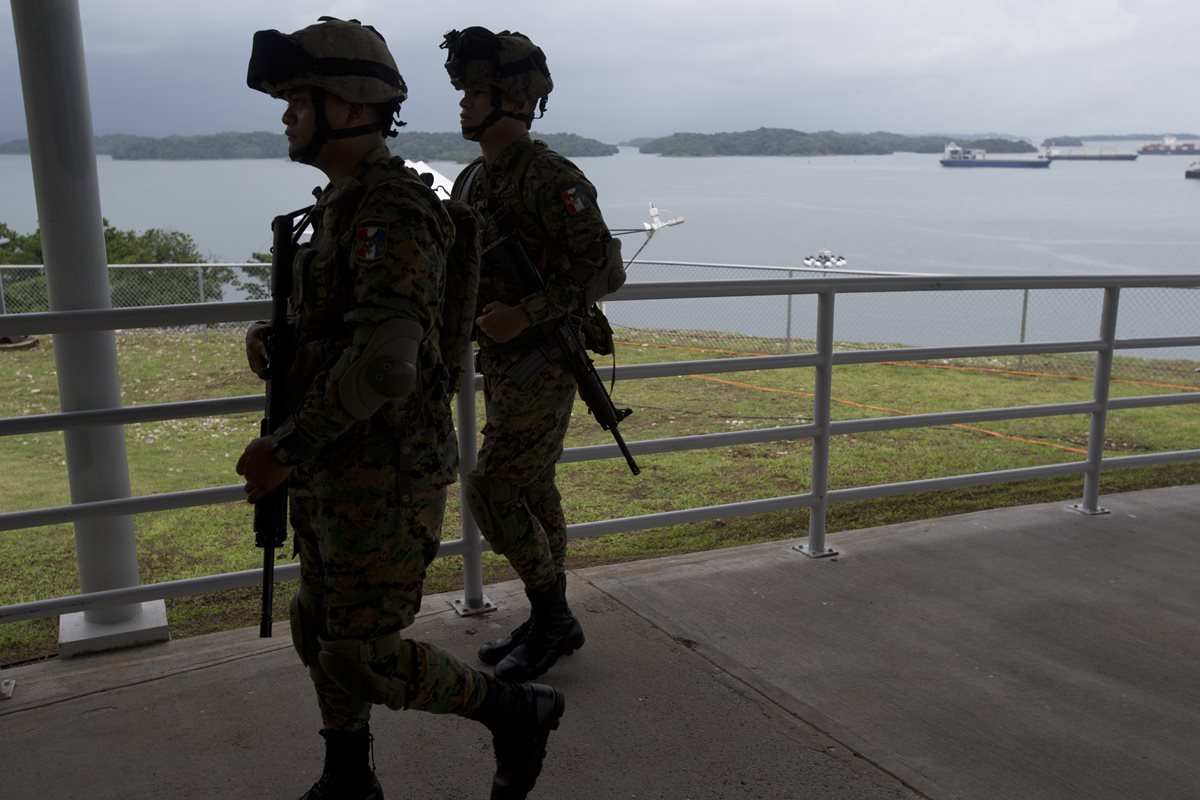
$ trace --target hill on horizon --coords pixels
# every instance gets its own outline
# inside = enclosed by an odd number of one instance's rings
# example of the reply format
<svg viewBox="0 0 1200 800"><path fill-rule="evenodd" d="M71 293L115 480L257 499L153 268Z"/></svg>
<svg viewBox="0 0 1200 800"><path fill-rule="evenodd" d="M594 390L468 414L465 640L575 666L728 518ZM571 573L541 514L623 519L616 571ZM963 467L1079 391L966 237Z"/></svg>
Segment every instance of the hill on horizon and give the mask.
<svg viewBox="0 0 1200 800"><path fill-rule="evenodd" d="M1006 134L935 133L912 135L887 132L845 133L829 130L808 133L792 129L763 127L753 130L713 133L678 132L662 137L633 137L619 144L638 148L641 153L678 156L749 155L881 155L896 152L940 153L948 141L997 153L1036 152L1031 140ZM226 132L208 135L151 137L128 134L109 134L94 137L96 152L120 160L286 159L287 145L283 133L261 132ZM463 139L458 131L442 132L403 132L388 141L392 151L412 160L466 163L478 155L478 145ZM567 158L613 155L619 152L619 146L571 133L532 132ZM1190 133L1148 134L1101 134L1048 137L1041 143L1072 143L1078 141L1159 141L1166 135L1182 140L1200 140L1200 135ZM17 139L0 144L0 154L29 154L28 139Z"/></svg>
<svg viewBox="0 0 1200 800"><path fill-rule="evenodd" d="M202 160L287 158L287 139L282 133L260 132L228 132L198 136L171 136L158 138L126 134L101 135L93 138L97 155L108 155L115 160ZM438 133L400 132L398 136L387 140L391 151L411 160L469 162L479 155L478 144L463 139L459 131ZM574 157L613 155L618 152L617 146L569 133L537 133L537 137L565 156ZM20 139L0 144L0 154L29 154L29 139Z"/></svg>

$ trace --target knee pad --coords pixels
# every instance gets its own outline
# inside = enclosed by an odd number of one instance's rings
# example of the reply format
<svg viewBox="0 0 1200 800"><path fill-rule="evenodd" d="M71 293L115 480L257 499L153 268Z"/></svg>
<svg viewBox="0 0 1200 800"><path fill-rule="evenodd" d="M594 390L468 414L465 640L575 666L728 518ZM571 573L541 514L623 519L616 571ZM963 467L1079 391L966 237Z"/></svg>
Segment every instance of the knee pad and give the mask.
<svg viewBox="0 0 1200 800"><path fill-rule="evenodd" d="M407 702L408 685L411 679L409 666L415 657L412 643L402 637L399 631L368 640L346 639L321 639L318 659L321 668L340 688L352 697L375 704L381 704L393 709L403 709Z"/></svg>
<svg viewBox="0 0 1200 800"><path fill-rule="evenodd" d="M468 475L463 485L464 494L471 512L483 535L497 555L506 555L517 543L529 513L521 494L520 488L510 483L477 473Z"/></svg>
<svg viewBox="0 0 1200 800"><path fill-rule="evenodd" d="M303 664L311 668L318 665L317 657L320 650L319 635L321 629L320 625L324 615L309 587L301 583L300 588L290 601L289 608L290 629L294 646Z"/></svg>

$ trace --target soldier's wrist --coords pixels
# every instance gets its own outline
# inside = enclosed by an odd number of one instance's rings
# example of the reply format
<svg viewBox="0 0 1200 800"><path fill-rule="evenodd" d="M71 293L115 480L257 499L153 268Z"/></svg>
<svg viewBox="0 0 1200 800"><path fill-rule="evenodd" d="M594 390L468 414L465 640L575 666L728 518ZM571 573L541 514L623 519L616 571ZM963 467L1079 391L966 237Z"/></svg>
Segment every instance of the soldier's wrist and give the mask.
<svg viewBox="0 0 1200 800"><path fill-rule="evenodd" d="M314 458L319 450L317 444L308 437L290 420L272 436L271 452L273 459L278 463L285 466L297 466Z"/></svg>
<svg viewBox="0 0 1200 800"><path fill-rule="evenodd" d="M539 292L527 296L520 301L516 307L522 311L527 322L530 327L546 320L547 304L543 293Z"/></svg>

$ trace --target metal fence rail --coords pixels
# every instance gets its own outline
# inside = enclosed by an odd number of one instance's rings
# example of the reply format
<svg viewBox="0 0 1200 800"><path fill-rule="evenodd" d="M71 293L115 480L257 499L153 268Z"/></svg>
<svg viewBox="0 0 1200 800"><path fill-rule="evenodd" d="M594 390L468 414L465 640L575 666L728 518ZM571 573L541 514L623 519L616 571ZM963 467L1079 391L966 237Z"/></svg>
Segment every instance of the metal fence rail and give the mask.
<svg viewBox="0 0 1200 800"><path fill-rule="evenodd" d="M814 352L620 366L615 373L624 380L755 370L813 369L814 422L806 424L628 442L633 455L649 455L739 444L802 439L812 441L812 479L807 493L571 524L567 535L578 538L781 510L808 508L808 538L798 549L811 557L831 554L825 543L826 512L830 504L970 486L1066 475L1084 475L1082 499L1075 507L1085 514L1103 513L1098 504L1102 469L1200 461L1200 449L1103 458L1104 427L1109 410L1200 404L1200 392L1179 392L1109 399L1113 357L1118 352L1200 347L1200 314L1192 313L1175 320L1183 334L1117 337L1121 290L1185 291L1200 287L1200 275L991 277L820 275L802 280L788 279L631 283L609 299L612 315L619 318L625 305L710 298L803 297L815 302L810 339ZM1091 401L832 421L831 409L834 366L898 361L1040 355L1059 353L1092 353L1094 366ZM1095 338L834 350L834 331L839 297L997 291L1033 292L1087 289L1102 294L1102 302L1090 312ZM859 487L828 490L829 451L834 437L851 433L919 428L993 420L1028 419L1071 414L1090 414L1087 458L1081 461ZM0 316L0 336L243 322L268 315L266 301L233 302ZM250 396L49 414L0 420L0 435L260 411L261 396ZM55 598L0 607L0 623L259 584L262 570L252 570ZM104 516L240 501L244 496L240 486L232 485L0 514L0 532ZM438 554L464 556L464 612L483 607L480 560L485 545L463 505L463 538L444 542ZM466 456L476 449L474 391L459 392L460 448ZM615 444L568 448L563 462L621 457ZM294 578L299 569L294 564L277 569L276 580ZM464 388L478 389L479 377L464 376ZM610 367L597 368L606 381Z"/></svg>

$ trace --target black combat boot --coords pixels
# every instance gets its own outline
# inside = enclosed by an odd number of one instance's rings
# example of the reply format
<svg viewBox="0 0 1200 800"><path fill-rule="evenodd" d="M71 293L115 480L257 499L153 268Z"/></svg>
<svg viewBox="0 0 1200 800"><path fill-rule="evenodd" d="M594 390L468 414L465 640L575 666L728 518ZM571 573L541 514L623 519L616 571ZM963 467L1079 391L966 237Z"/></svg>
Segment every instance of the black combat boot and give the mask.
<svg viewBox="0 0 1200 800"><path fill-rule="evenodd" d="M482 706L469 716L485 725L491 731L497 764L489 800L523 800L533 788L542 769L549 733L557 728L565 707L565 698L557 688L540 684L507 684L485 675L487 690Z"/></svg>
<svg viewBox="0 0 1200 800"><path fill-rule="evenodd" d="M515 683L529 681L543 674L555 664L559 657L572 654L584 644L585 637L581 627L569 610L565 595L565 575L560 575L556 583L547 589L539 592L525 591L530 602L533 622L526 640L517 646L495 666L494 675L502 680Z"/></svg>
<svg viewBox="0 0 1200 800"><path fill-rule="evenodd" d="M505 657L528 638L529 630L533 622L532 615L508 635L484 643L478 650L478 659L487 665L496 665Z"/></svg>
<svg viewBox="0 0 1200 800"><path fill-rule="evenodd" d="M323 771L319 779L300 800L383 800L382 789L376 778L370 757L372 738L367 728L359 731L348 732L327 730L320 731L320 735L324 738L326 751Z"/></svg>

